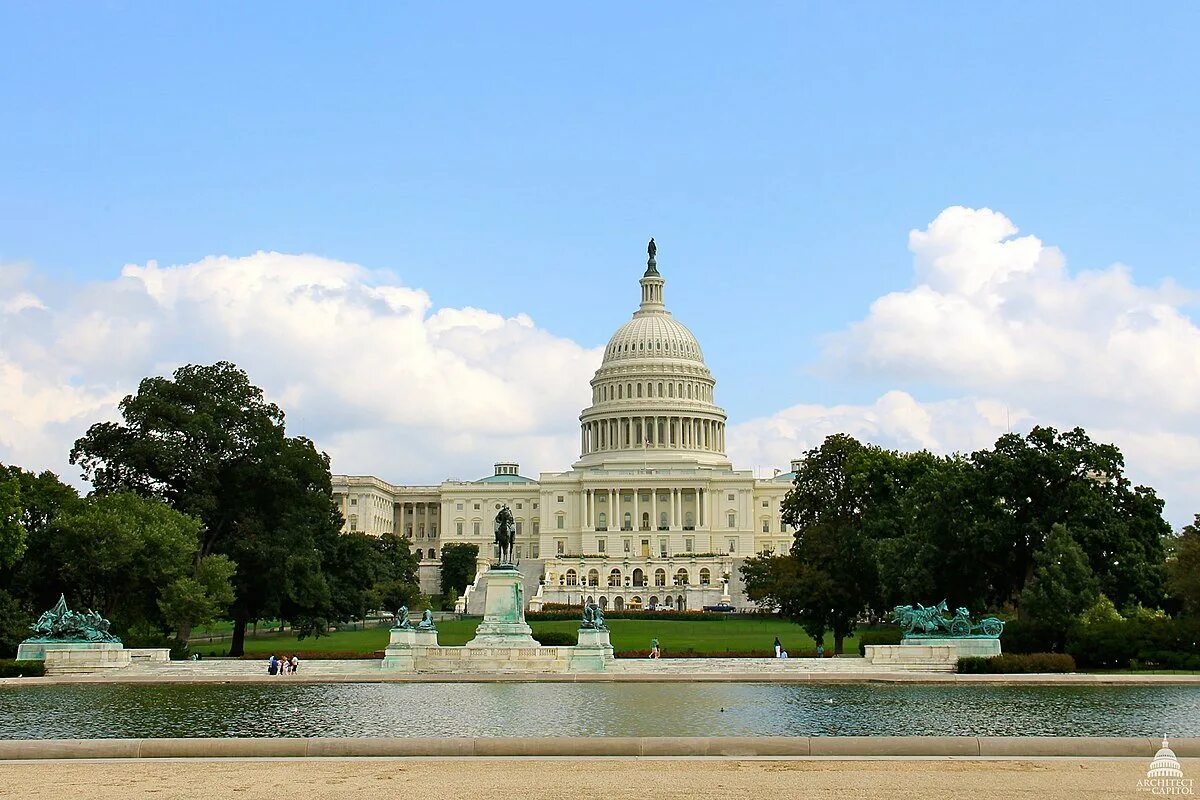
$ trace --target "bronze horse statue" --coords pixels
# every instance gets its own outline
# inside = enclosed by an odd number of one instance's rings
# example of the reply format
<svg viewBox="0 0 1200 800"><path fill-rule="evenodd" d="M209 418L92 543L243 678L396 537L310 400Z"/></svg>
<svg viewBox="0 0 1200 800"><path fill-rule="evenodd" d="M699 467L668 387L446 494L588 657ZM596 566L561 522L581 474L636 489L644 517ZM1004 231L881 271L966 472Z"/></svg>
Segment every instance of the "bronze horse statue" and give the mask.
<svg viewBox="0 0 1200 800"><path fill-rule="evenodd" d="M504 505L496 516L495 521L495 541L498 547L499 564L515 564L514 559L516 555L515 540L516 536L514 518L508 506Z"/></svg>

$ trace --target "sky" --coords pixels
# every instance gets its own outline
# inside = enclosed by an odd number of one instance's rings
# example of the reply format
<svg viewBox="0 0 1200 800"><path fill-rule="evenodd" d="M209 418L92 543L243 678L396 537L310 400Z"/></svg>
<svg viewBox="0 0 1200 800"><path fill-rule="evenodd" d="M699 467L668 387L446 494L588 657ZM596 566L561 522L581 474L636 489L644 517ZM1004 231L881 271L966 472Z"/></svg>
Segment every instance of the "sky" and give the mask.
<svg viewBox="0 0 1200 800"><path fill-rule="evenodd" d="M887 447L966 453L1036 424L1082 428L1124 450L1131 478L1157 488L1175 525L1200 512L1200 162L1197 149L1200 5L1177 3L934 4L682 3L384 5L0 3L0 461L80 476L65 460L70 444L149 374L167 374L182 363L234 360L287 411L290 431L313 437L337 470L402 483L485 476L496 459L519 459L525 474L566 469L577 455L577 418L605 341L636 307L647 238L655 236L668 306L699 338L730 421L729 450L737 466L768 474L839 429Z"/></svg>

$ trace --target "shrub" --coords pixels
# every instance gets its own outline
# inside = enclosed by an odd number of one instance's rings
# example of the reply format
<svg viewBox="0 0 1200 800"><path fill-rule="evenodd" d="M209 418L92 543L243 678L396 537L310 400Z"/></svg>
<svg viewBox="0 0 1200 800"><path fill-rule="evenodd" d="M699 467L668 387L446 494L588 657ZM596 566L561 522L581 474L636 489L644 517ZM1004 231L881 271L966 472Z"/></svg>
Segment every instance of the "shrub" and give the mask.
<svg viewBox="0 0 1200 800"><path fill-rule="evenodd" d="M1172 669L1196 669L1188 664L1200 662L1200 619L1188 617L1174 618L1149 614L1135 614L1126 619L1077 626L1068 640L1066 649L1080 665L1089 668L1130 668L1153 667Z"/></svg>
<svg viewBox="0 0 1200 800"><path fill-rule="evenodd" d="M957 671L962 674L1005 674L1028 673L1067 673L1076 671L1075 661L1070 655L1061 653L1033 653L1029 654L1007 654L991 657L962 657L958 659Z"/></svg>
<svg viewBox="0 0 1200 800"><path fill-rule="evenodd" d="M665 611L634 611L624 610L619 612L611 611L604 612L605 619L641 619L670 621L727 620L731 615L717 612ZM580 620L582 615L582 608L577 606L560 609L526 612L526 621L543 621ZM736 618L743 615L732 615Z"/></svg>
<svg viewBox="0 0 1200 800"><path fill-rule="evenodd" d="M577 635L570 632L562 631L550 631L540 632L534 631L532 635L534 639L544 646L573 646L577 645Z"/></svg>
<svg viewBox="0 0 1200 800"><path fill-rule="evenodd" d="M1005 626L1001 639L1006 653L1021 654L1041 653L1051 651L1054 646L1054 632L1047 626L1027 620L1017 619L1012 619L1005 622Z"/></svg>
<svg viewBox="0 0 1200 800"><path fill-rule="evenodd" d="M44 662L27 660L22 661L5 659L0 661L0 678L23 677L39 677L45 674Z"/></svg>
<svg viewBox="0 0 1200 800"><path fill-rule="evenodd" d="M859 654L865 656L865 645L896 645L900 644L902 637L902 631L897 627L891 628L884 628L876 630L863 630L858 633L859 645Z"/></svg>

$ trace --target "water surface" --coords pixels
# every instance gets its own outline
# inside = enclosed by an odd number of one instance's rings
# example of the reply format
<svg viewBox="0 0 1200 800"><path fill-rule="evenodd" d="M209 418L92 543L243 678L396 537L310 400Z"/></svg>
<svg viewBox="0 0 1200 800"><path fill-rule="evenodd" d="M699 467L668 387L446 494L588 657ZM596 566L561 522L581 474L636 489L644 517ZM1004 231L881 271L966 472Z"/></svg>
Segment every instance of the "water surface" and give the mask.
<svg viewBox="0 0 1200 800"><path fill-rule="evenodd" d="M34 686L0 688L0 738L280 737L491 736L690 736L949 735L1200 736L1200 689L1189 687L1047 687L914 685L660 684L203 684Z"/></svg>

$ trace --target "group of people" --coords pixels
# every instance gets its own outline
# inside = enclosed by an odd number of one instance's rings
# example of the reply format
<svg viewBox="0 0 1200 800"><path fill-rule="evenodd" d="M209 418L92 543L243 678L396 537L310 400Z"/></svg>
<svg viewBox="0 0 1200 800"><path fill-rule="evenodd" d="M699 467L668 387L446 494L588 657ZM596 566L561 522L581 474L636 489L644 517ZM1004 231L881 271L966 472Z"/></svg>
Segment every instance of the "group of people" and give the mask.
<svg viewBox="0 0 1200 800"><path fill-rule="evenodd" d="M294 655L289 658L285 657L278 658L273 653L268 660L268 675L283 675L292 674L298 672L299 662L298 658Z"/></svg>
<svg viewBox="0 0 1200 800"><path fill-rule="evenodd" d="M785 659L789 657L788 653L783 647L778 637L775 637L773 647L774 645L775 658L781 658ZM818 643L816 650L816 656L819 658L823 658L825 654L824 650L823 643Z"/></svg>

